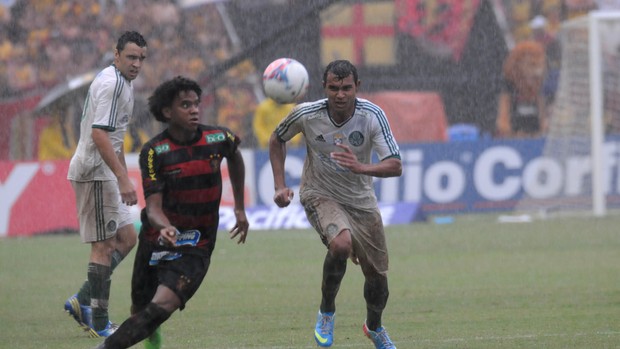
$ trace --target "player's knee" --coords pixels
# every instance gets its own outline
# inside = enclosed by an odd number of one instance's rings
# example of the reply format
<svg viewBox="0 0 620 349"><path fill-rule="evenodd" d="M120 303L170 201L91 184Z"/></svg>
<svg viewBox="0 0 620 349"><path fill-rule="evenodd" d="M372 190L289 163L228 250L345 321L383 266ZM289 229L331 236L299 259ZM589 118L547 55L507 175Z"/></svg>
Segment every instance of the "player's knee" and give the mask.
<svg viewBox="0 0 620 349"><path fill-rule="evenodd" d="M99 241L91 244L91 260L107 265L105 261L110 260L113 253L115 249L115 245L111 238L107 240Z"/></svg>
<svg viewBox="0 0 620 349"><path fill-rule="evenodd" d="M117 231L116 238L116 246L118 250L128 253L137 243L137 235L133 226L134 225L128 225L123 227L122 227Z"/></svg>
<svg viewBox="0 0 620 349"><path fill-rule="evenodd" d="M145 308L142 313L143 313L145 322L149 324L149 327L153 327L153 330L168 319L171 315L171 313L162 307L154 303L149 303Z"/></svg>
<svg viewBox="0 0 620 349"><path fill-rule="evenodd" d="M329 246L329 250L331 254L334 258L338 258L347 259L351 255L352 249L352 244L350 232L348 230L344 230L331 241Z"/></svg>

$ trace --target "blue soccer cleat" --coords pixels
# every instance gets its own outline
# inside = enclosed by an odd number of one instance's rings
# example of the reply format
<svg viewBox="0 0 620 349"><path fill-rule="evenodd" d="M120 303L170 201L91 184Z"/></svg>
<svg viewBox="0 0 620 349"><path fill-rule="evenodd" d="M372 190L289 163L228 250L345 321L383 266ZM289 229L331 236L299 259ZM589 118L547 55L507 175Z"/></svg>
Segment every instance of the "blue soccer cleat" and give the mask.
<svg viewBox="0 0 620 349"><path fill-rule="evenodd" d="M375 331L369 330L365 322L362 328L366 336L371 339L374 344L376 349L396 349L396 346L392 342L389 337L387 331L384 327L380 327Z"/></svg>
<svg viewBox="0 0 620 349"><path fill-rule="evenodd" d="M89 330L92 326L91 315L91 310L90 306L81 305L77 298L77 294L74 294L66 300L64 307L65 312L72 316L79 326L85 330Z"/></svg>
<svg viewBox="0 0 620 349"><path fill-rule="evenodd" d="M315 339L319 347L330 347L333 343L333 335L335 315L334 313L322 313L319 311L317 316L317 320L314 333Z"/></svg>
<svg viewBox="0 0 620 349"><path fill-rule="evenodd" d="M105 328L99 331L97 331L93 328L92 327L88 329L89 335L92 338L104 338L108 337L114 333L118 328L119 327L117 324L113 323L109 320L108 323Z"/></svg>

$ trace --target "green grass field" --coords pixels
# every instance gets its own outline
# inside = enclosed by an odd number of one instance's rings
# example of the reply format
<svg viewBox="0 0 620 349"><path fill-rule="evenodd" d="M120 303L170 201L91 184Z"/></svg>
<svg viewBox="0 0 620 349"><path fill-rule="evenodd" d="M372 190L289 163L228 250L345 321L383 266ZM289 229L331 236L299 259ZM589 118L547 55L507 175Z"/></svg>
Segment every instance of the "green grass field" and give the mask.
<svg viewBox="0 0 620 349"><path fill-rule="evenodd" d="M620 217L559 219L524 223L499 224L493 215L458 216L454 224L419 223L387 228L390 251L390 299L383 322L399 349L420 348L620 348ZM221 234L205 283L184 311L175 313L163 326L164 348L315 348L312 333L320 295L320 271L325 250L313 230L295 231L252 231L246 245L237 245ZM63 311L64 300L77 290L85 278L88 249L76 235L0 239L0 348L23 349L93 348L100 341L88 338ZM372 348L371 342L364 337L361 328L365 315L361 272L357 266L350 264L339 295L334 348ZM113 273L111 318L120 324L128 315L132 255Z"/></svg>

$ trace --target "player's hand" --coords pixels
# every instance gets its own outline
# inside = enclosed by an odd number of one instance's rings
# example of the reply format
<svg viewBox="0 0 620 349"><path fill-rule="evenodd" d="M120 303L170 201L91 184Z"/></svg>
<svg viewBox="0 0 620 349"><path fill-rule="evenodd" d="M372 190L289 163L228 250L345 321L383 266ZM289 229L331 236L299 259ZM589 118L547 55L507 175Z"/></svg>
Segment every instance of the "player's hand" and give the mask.
<svg viewBox="0 0 620 349"><path fill-rule="evenodd" d="M244 210L235 210L236 222L235 226L229 231L230 239L234 239L238 236L239 237L237 243L242 244L246 242L247 235L249 228L249 224Z"/></svg>
<svg viewBox="0 0 620 349"><path fill-rule="evenodd" d="M359 259L356 254L352 251L350 255L350 258L352 262L356 265L359 265Z"/></svg>
<svg viewBox="0 0 620 349"><path fill-rule="evenodd" d="M294 192L290 188L286 187L285 188L277 190L276 191L274 195L274 202L280 207L287 207L290 203L292 200L294 196Z"/></svg>
<svg viewBox="0 0 620 349"><path fill-rule="evenodd" d="M128 176L119 177L118 183L121 196L122 203L127 204L125 205L131 206L137 204L138 200L137 199L137 194L133 184Z"/></svg>
<svg viewBox="0 0 620 349"><path fill-rule="evenodd" d="M162 246L175 247L176 245L178 235L178 231L175 227L171 226L170 226L160 229L160 235L158 239L158 243Z"/></svg>
<svg viewBox="0 0 620 349"><path fill-rule="evenodd" d="M340 144L336 144L336 146L344 150L339 152L338 151L330 153L330 157L339 165L349 170L354 173L360 173L362 164L358 160L356 156L348 145Z"/></svg>

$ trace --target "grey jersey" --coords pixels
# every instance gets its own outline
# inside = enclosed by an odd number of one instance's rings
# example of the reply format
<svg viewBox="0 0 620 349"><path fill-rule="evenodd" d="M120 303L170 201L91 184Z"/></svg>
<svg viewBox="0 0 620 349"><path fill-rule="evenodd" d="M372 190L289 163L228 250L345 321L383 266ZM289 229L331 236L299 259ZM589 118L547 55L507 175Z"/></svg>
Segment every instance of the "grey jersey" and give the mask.
<svg viewBox="0 0 620 349"><path fill-rule="evenodd" d="M309 195L325 196L345 205L354 205L361 209L376 208L377 202L373 186L373 178L370 176L355 174L339 165L331 159L330 152L343 151L334 144L341 143L349 146L361 163L371 163L373 150L380 161L393 157L400 158L399 148L395 141L385 114L382 109L368 100L357 98L355 111L352 117L342 124L338 124L329 116L326 99L300 104L280 123L276 130L276 134L280 141L287 141L300 132L304 134L307 148L307 154L301 181L300 198Z"/></svg>
<svg viewBox="0 0 620 349"><path fill-rule="evenodd" d="M130 81L124 78L116 67L112 65L100 71L91 84L86 99L81 121L80 132L80 138L75 152L71 160L67 178L75 181L116 180L116 177L104 161L92 139L92 128L99 128L107 131L114 149L117 155L121 152L126 131L133 111L134 101L133 88Z"/></svg>

